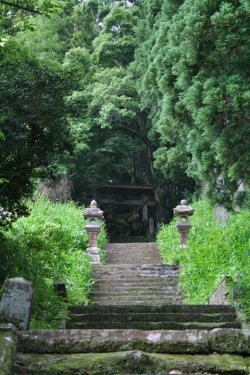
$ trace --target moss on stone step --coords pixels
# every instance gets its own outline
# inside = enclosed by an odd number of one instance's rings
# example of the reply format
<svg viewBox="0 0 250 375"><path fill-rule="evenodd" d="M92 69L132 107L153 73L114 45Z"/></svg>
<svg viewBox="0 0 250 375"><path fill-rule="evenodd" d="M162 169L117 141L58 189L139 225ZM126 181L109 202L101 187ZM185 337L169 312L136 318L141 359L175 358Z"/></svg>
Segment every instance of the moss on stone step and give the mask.
<svg viewBox="0 0 250 375"><path fill-rule="evenodd" d="M119 314L138 313L194 313L212 314L217 313L235 313L235 308L230 305L171 305L167 304L151 305L131 305L127 304L129 305L119 306L108 305L104 306L97 305L77 306L70 306L69 309L70 312L75 314L88 313L115 313Z"/></svg>
<svg viewBox="0 0 250 375"><path fill-rule="evenodd" d="M211 322L209 323L218 322L233 322L236 318L236 314L232 313L219 314L217 313L213 314L191 313L177 313L173 314L169 313L153 313L155 314L147 313L131 313L124 315L125 314L109 313L105 314L99 313L88 313L84 314L70 314L70 322L121 322L176 322L180 323L189 322Z"/></svg>
<svg viewBox="0 0 250 375"><path fill-rule="evenodd" d="M15 366L16 375L87 375L120 374L124 373L131 374L143 374L148 373L161 374L168 373L177 368L184 373L193 373L197 372L230 375L248 375L248 369L247 360L240 356L226 355L188 355L150 354L140 351L130 351L126 352L89 354L49 355L19 354Z"/></svg>
<svg viewBox="0 0 250 375"><path fill-rule="evenodd" d="M214 323L206 322L208 323L192 322L185 323L173 322L122 322L124 321L116 322L107 322L103 321L97 322L73 322L69 321L67 324L67 329L127 329L150 330L177 330L196 329L200 329L211 330L215 328L241 328L241 324L238 322L218 322Z"/></svg>

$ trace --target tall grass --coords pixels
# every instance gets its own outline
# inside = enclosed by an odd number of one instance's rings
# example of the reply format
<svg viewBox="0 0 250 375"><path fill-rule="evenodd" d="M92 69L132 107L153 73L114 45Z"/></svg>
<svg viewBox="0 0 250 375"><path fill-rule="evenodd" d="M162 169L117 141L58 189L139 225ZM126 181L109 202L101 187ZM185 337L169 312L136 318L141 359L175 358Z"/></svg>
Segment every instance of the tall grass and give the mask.
<svg viewBox="0 0 250 375"><path fill-rule="evenodd" d="M194 215L191 217L192 227L189 233L188 246L186 247L179 245L179 235L175 227L176 220L174 220L168 225L162 227L157 237L158 242L161 254L165 263L180 263L180 285L184 290L186 303L196 304L204 303L224 276L230 276L238 285L240 289L239 305L250 315L250 296L249 292L250 278L249 268L250 258L250 211L244 210L236 214L231 214L229 219L225 222L220 224L215 223L213 215L213 207L206 201L199 201L192 204L195 211Z"/></svg>
<svg viewBox="0 0 250 375"><path fill-rule="evenodd" d="M36 292L31 328L55 328L61 324L63 309L66 314L68 308L62 309L64 302L54 294L53 285L58 282L65 282L67 288L68 304L88 304L88 295L92 285L91 268L86 252L88 244L88 236L84 229L86 223L82 216L83 208L79 208L72 202L54 204L41 197L30 203L30 216L19 218L12 226L1 233L2 240L2 248L0 253L1 275L0 286L7 277L24 277L34 284ZM107 240L104 226L102 226L97 245L102 248Z"/></svg>

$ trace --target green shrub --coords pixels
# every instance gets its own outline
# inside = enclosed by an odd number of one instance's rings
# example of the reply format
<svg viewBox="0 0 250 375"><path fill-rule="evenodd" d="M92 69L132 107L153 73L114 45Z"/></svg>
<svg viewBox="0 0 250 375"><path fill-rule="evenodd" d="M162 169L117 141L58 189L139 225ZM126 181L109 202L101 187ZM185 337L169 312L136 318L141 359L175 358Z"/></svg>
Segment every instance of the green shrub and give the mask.
<svg viewBox="0 0 250 375"><path fill-rule="evenodd" d="M213 215L213 207L206 201L199 201L192 204L195 211L194 215L191 217L192 227L189 233L188 246L186 247L179 245L179 235L175 227L176 220L174 220L168 225L162 227L158 235L157 239L162 257L165 263L180 263L180 286L184 289L186 303L197 304L204 303L224 276L229 276L240 285L241 292L239 299L239 304L246 312L250 311L250 297L248 291L250 283L249 262L250 264L250 227L248 224L250 221L250 211L244 210L236 214L231 214L229 219L224 223L216 224Z"/></svg>
<svg viewBox="0 0 250 375"><path fill-rule="evenodd" d="M67 305L53 292L53 284L59 282L66 282L68 301L70 305L88 303L88 297L93 281L91 277L91 266L86 251L88 244L88 236L84 229L86 222L82 216L83 207L79 208L72 202L54 204L43 198L38 198L34 203L30 203L30 216L19 218L10 228L1 233L3 246L0 253L1 269L1 284L8 277L23 277L32 282L36 288L33 317L31 325L32 328L55 328L61 325L62 318L67 314ZM102 248L107 240L104 226L102 224L97 246Z"/></svg>

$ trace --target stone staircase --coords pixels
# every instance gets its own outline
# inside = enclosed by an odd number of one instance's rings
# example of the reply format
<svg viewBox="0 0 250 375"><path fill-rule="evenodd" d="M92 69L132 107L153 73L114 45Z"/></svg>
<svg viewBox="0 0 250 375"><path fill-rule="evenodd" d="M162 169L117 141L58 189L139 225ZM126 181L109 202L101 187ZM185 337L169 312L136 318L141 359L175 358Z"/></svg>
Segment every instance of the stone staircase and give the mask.
<svg viewBox="0 0 250 375"><path fill-rule="evenodd" d="M87 306L78 306L70 307L70 318L64 330L41 330L21 332L17 333L18 353L15 363L14 375L109 375L113 374L128 375L142 374L147 375L179 374L248 375L250 367L250 330L243 330L232 305L182 305L182 294L177 284L179 269L177 265L163 265L155 244L150 243L124 244L120 243L107 245L107 265L94 265L93 270L93 277L96 281L91 296L91 304Z"/></svg>
<svg viewBox="0 0 250 375"><path fill-rule="evenodd" d="M96 265L93 269L93 277L96 281L90 298L98 305L134 305L142 304L146 305L151 304L157 305L168 304L178 304L182 303L182 294L177 286L178 282L179 268L175 265L165 265L161 264L161 258L156 243L113 243L107 245L107 261L108 265Z"/></svg>

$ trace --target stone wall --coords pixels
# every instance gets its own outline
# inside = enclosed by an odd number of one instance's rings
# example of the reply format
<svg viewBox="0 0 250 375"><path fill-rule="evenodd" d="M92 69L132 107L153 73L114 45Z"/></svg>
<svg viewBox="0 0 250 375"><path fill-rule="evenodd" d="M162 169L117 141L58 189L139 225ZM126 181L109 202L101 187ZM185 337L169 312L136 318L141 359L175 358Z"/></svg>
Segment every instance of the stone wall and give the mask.
<svg viewBox="0 0 250 375"><path fill-rule="evenodd" d="M223 279L219 284L215 290L213 292L209 298L207 302L207 304L212 305L219 305L230 304L232 301L232 297L230 294L228 284L231 280L232 279L228 276L227 276L223 278Z"/></svg>

